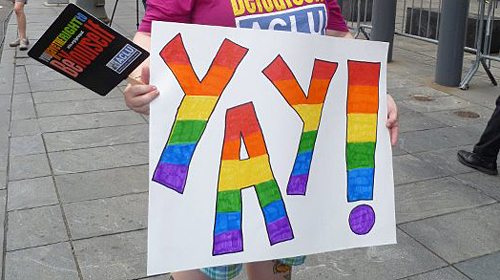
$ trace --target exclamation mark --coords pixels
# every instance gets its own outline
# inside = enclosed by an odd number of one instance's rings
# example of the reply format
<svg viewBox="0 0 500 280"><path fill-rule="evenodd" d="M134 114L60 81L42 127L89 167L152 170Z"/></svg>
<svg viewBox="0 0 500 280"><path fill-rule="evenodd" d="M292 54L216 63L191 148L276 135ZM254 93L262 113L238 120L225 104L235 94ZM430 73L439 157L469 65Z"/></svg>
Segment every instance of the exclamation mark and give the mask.
<svg viewBox="0 0 500 280"><path fill-rule="evenodd" d="M376 63L355 61L348 61L349 78L347 104L347 135L346 152L347 174L347 201L350 203L365 200L373 200L375 160L376 139L377 131L377 122L379 99L379 91L380 63ZM349 225L351 229L355 234L362 235L369 233L375 222L375 213L372 207L366 204L361 204L352 209L349 216Z"/></svg>

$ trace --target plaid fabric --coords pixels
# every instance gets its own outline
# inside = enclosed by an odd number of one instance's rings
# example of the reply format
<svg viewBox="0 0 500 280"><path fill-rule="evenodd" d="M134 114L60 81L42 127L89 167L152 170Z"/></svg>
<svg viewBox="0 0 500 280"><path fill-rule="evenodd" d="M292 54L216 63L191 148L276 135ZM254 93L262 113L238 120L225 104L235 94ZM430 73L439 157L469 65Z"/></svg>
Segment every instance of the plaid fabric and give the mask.
<svg viewBox="0 0 500 280"><path fill-rule="evenodd" d="M238 276L242 269L242 264L233 264L235 265L219 266L217 267L203 268L199 270L212 279L217 280L228 280ZM282 259L278 260L283 264L293 266L297 266L303 264L305 260L306 256L295 257Z"/></svg>
<svg viewBox="0 0 500 280"><path fill-rule="evenodd" d="M292 266L297 266L301 265L305 262L306 256L297 256L299 257L295 257L282 259L279 260L282 264Z"/></svg>
<svg viewBox="0 0 500 280"><path fill-rule="evenodd" d="M242 269L242 264L233 264L235 265L220 266L201 269L199 270L212 279L223 280L228 280L238 276Z"/></svg>

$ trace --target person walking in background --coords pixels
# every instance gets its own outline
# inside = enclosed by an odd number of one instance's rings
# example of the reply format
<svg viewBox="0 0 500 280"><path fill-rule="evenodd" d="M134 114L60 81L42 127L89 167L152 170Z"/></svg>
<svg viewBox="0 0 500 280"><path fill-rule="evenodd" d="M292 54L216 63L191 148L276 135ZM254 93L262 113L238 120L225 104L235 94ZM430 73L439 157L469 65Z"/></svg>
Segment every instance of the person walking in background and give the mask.
<svg viewBox="0 0 500 280"><path fill-rule="evenodd" d="M461 150L458 151L457 155L460 162L465 165L476 169L484 173L491 175L498 175L497 162L497 158L500 148L500 95L496 101L496 107L485 129L482 134L478 143L474 147L472 152Z"/></svg>
<svg viewBox="0 0 500 280"><path fill-rule="evenodd" d="M18 30L18 38L14 41L9 44L11 47L15 47L19 46L20 51L21 50L27 50L29 43L26 32L27 23L26 19L26 15L24 11L24 7L27 3L27 0L11 0L13 4L17 22Z"/></svg>

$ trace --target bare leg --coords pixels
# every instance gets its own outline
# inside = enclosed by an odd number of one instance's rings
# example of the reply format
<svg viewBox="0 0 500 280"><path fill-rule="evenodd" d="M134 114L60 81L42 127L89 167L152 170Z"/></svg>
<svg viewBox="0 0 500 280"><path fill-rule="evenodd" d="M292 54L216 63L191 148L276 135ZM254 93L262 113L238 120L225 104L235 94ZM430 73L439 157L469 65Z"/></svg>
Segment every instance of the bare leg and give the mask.
<svg viewBox="0 0 500 280"><path fill-rule="evenodd" d="M186 271L176 272L172 273L169 279L170 280L210 280L210 278L203 273L198 270L188 270L190 271Z"/></svg>
<svg viewBox="0 0 500 280"><path fill-rule="evenodd" d="M21 2L15 2L14 6L14 10L16 14L17 23L18 27L19 38L25 39L27 38L26 31L26 27L27 25L26 20L26 16L24 10L24 8L25 4Z"/></svg>
<svg viewBox="0 0 500 280"><path fill-rule="evenodd" d="M257 262L251 263L246 264L247 273L248 273L249 280L288 280L292 279L291 277L292 267L290 266L281 264L279 261L265 261L261 262Z"/></svg>

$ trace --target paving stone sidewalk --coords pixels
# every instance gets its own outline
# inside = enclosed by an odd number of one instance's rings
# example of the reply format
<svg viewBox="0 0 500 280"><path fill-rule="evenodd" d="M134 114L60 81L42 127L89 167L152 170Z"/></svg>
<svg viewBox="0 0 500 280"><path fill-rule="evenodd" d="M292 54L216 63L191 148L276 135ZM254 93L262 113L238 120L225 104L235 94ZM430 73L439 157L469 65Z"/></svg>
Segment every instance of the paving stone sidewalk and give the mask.
<svg viewBox="0 0 500 280"><path fill-rule="evenodd" d="M121 97L122 85L103 99L29 58L26 53L5 46L0 67L0 226L0 237L3 241L0 270L1 280L81 280L166 279L165 275L146 278L148 119L128 110ZM308 258L306 264L294 270L294 280L325 279L390 279L425 280L500 279L500 177L484 175L461 165L456 160L457 149L470 148L477 140L491 113L500 90L490 85L484 73L473 78L469 92L433 85L436 46L397 36L393 62L389 66L388 89L399 104L401 124L400 144L394 150L394 167L398 244L314 255ZM41 0L31 0L26 8L29 38L34 43L62 9L57 7L44 7ZM129 37L135 33L135 0L120 0L113 27ZM15 21L11 20L7 33L7 43L16 37ZM478 113L478 118L457 117L459 110ZM115 1L107 1L108 14ZM500 70L494 68L493 73L500 78Z"/></svg>

